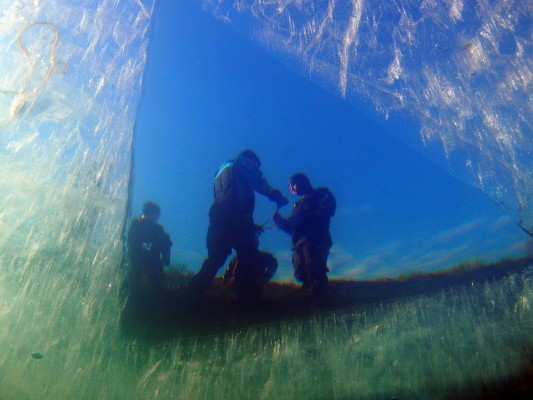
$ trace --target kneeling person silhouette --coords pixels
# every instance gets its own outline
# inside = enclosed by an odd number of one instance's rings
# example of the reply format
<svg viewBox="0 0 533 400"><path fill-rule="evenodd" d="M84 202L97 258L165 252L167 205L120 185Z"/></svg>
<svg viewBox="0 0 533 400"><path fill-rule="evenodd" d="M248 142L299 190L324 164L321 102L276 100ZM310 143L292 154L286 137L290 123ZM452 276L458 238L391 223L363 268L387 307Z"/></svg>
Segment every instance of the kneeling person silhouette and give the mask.
<svg viewBox="0 0 533 400"><path fill-rule="evenodd" d="M226 271L223 278L225 283L231 285L232 290L239 300L259 300L263 294L266 285L271 280L278 268L278 263L276 258L271 253L257 250L253 264L248 266L240 265L237 255L232 258Z"/></svg>

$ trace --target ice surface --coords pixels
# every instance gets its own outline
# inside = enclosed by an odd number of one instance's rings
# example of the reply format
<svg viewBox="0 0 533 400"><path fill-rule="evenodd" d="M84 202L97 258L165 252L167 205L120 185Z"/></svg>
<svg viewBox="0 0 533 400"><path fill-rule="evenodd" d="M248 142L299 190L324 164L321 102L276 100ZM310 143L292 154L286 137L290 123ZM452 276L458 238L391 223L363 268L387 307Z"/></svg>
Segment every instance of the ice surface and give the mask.
<svg viewBox="0 0 533 400"><path fill-rule="evenodd" d="M62 352L61 362L67 370L72 367L69 360L77 360L84 348L97 352L104 331L109 331L118 318L118 290L123 249L122 236L128 205L132 134L146 54L147 36L153 2L101 1L0 1L0 210L0 336L4 351L1 357L0 398L44 398L48 388L63 384L65 393L54 397L68 399L69 386L77 387L73 377L70 385L61 375L59 365L47 371L44 381L27 370L35 359L26 356L39 353L44 355L41 361L53 360L49 350ZM30 375L33 383L19 393ZM76 369L88 363L75 361Z"/></svg>
<svg viewBox="0 0 533 400"><path fill-rule="evenodd" d="M531 347L533 281L527 272L494 283L459 287L453 290L291 322L208 337L176 338L156 346L123 337L119 333L122 233L128 209L132 134L145 61L148 30L153 9L153 0L89 0L1 1L0 14L0 306L0 399L186 399L449 398L448 393L495 380L520 368L525 351ZM524 221L530 217L531 172L525 156L531 151L525 97L530 86L529 15L524 3L477 2L479 9L467 11L461 2L426 2L413 14L414 3L382 2L371 16L367 2L263 2L206 3L228 20L249 15L248 23L270 29L253 31L266 43L295 56L305 54L311 74L333 79L343 95L365 93L380 111L408 111L420 116L423 137L430 142L437 135L451 155L452 150L466 154L484 189L514 209L519 203ZM389 60L373 72L353 68L365 52ZM440 40L435 27L451 27L465 36L465 42ZM407 55L424 53L431 55L419 74ZM459 130L434 129L436 122L455 123ZM441 72L452 64L452 71L467 72L469 77ZM422 31L431 42L415 44ZM482 20L483 30L466 17ZM484 90L478 79L494 85ZM398 46L390 47L391 33Z"/></svg>
<svg viewBox="0 0 533 400"><path fill-rule="evenodd" d="M309 319L259 327L230 333L201 337L179 338L155 345L120 338L106 315L84 320L77 315L84 308L75 303L58 313L57 304L47 303L56 296L66 296L74 303L81 297L76 291L62 288L69 279L55 280L54 297L38 289L11 299L11 293L0 292L2 301L9 299L10 312L2 316L2 333L13 326L19 329L12 335L3 335L4 346L0 358L2 370L0 396L7 399L148 399L315 399L447 399L479 395L483 384L496 386L527 363L527 352L531 347L533 281L530 274L519 274L493 284L475 284L439 293L317 316ZM40 353L43 358L34 358L33 353ZM36 310L32 315L27 308Z"/></svg>

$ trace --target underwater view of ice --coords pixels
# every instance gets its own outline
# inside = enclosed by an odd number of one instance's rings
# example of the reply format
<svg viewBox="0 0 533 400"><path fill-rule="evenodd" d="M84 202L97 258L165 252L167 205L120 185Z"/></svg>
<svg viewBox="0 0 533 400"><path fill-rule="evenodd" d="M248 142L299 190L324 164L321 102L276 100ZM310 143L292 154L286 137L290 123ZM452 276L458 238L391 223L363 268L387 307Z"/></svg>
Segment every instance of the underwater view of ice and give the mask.
<svg viewBox="0 0 533 400"><path fill-rule="evenodd" d="M531 123L532 51L532 10L529 1L510 0L496 1L428 0L420 1L402 0L384 1L294 0L250 1L203 0L204 7L222 21L254 39L296 69L359 106L373 109L385 119L408 117L419 123L418 138L409 137L413 133L403 131L401 120L388 126L409 143L420 142L429 157L451 169L456 175L481 189L510 213L518 224L531 234L533 229L532 181L533 128Z"/></svg>
<svg viewBox="0 0 533 400"><path fill-rule="evenodd" d="M533 341L533 276L530 269L490 283L474 282L445 290L296 320L205 336L174 337L153 345L120 334L123 233L129 210L133 135L155 3L151 0L0 0L0 344L0 400L62 399L448 399L506 379L527 364ZM303 72L338 89L341 94L394 119L395 112L419 120L421 139L430 151L441 144L445 161L504 206L525 230L532 231L531 112L531 10L527 2L439 1L324 1L206 1L204 6L224 20L250 32L266 46L301 63Z"/></svg>

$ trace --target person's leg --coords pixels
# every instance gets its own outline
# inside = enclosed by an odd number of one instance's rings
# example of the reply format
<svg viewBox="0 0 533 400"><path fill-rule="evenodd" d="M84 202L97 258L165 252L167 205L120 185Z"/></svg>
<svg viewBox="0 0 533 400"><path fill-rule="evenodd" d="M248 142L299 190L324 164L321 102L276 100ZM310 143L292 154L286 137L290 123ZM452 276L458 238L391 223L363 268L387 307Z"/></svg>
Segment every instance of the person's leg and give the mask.
<svg viewBox="0 0 533 400"><path fill-rule="evenodd" d="M207 289L210 284L215 277L219 269L225 262L227 258L231 253L232 248L231 241L231 232L225 224L213 223L209 225L206 243L208 251L208 256L204 261L200 270L189 282L188 287L194 290L201 291Z"/></svg>
<svg viewBox="0 0 533 400"><path fill-rule="evenodd" d="M240 298L252 299L259 298L262 293L262 288L258 283L258 270L259 258L257 232L252 218L242 224L239 229L235 246L237 254L238 266L235 271L233 286L233 291Z"/></svg>
<svg viewBox="0 0 533 400"><path fill-rule="evenodd" d="M309 256L308 260L309 272L311 283L311 288L312 294L320 296L326 294L329 283L327 275L329 271L327 267L327 260L329 253L329 248L326 248L318 246L309 246Z"/></svg>
<svg viewBox="0 0 533 400"><path fill-rule="evenodd" d="M137 262L137 260L130 260L130 269L128 273L127 282L127 286L129 290L133 290L139 287L141 283L142 276L142 272L143 268L141 263Z"/></svg>
<svg viewBox="0 0 533 400"><path fill-rule="evenodd" d="M153 288L151 289L162 290L166 287L166 279L163 270L163 266L159 263L152 265L146 269L146 276L150 285Z"/></svg>
<svg viewBox="0 0 533 400"><path fill-rule="evenodd" d="M297 281L302 283L303 288L306 290L310 288L311 282L307 265L307 247L303 242L294 247L292 260L294 269L294 276Z"/></svg>

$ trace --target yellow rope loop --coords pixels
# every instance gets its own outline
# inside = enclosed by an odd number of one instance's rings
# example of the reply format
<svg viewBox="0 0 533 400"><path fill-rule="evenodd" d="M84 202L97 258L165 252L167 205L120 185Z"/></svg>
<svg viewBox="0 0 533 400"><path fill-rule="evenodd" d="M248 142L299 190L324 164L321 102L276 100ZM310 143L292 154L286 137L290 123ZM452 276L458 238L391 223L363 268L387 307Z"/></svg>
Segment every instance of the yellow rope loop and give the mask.
<svg viewBox="0 0 533 400"><path fill-rule="evenodd" d="M30 66L30 70L26 77L25 77L21 93L31 96L37 94L48 80L55 65L55 52L59 38L59 30L53 23L45 22L33 22L26 25L19 33L17 37L17 43L20 50L23 54ZM35 26L43 26L51 28L54 32L54 38L50 52L50 65L43 79L38 83L33 91L29 93L26 93L28 84L34 69L34 64L31 60L28 51L22 43L22 37L26 31Z"/></svg>
<svg viewBox="0 0 533 400"><path fill-rule="evenodd" d="M21 87L19 91L4 90L0 89L0 93L7 94L12 94L16 96L11 105L7 121L0 123L0 127L9 122L17 117L22 109L26 106L28 98L36 95L42 88L49 79L56 64L55 57L55 53L59 37L59 29L53 23L47 22L30 22L17 34L17 44L26 61L29 66L29 70L23 79ZM52 45L50 49L49 64L48 68L43 78L36 85L32 90L28 92L28 85L35 71L35 63L31 58L29 51L22 42L23 35L31 28L37 26L46 27L52 30L54 35ZM63 73L67 72L67 67L63 62Z"/></svg>

